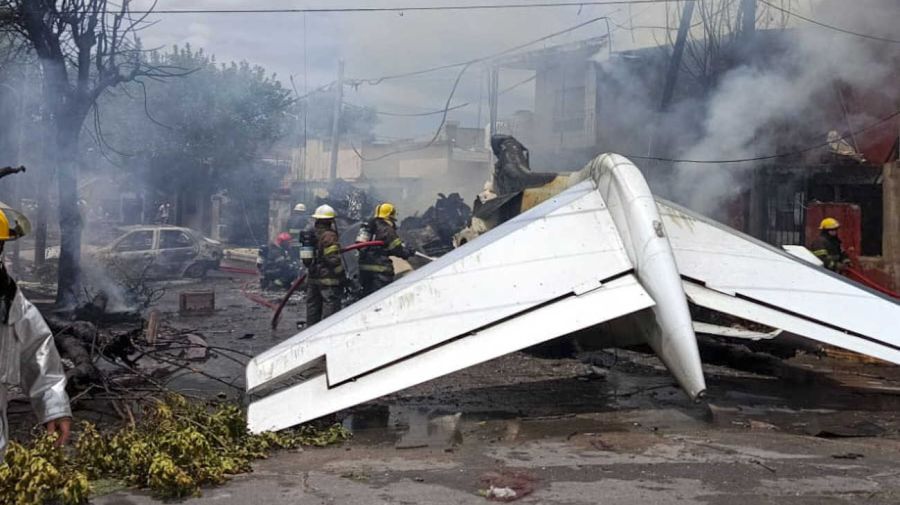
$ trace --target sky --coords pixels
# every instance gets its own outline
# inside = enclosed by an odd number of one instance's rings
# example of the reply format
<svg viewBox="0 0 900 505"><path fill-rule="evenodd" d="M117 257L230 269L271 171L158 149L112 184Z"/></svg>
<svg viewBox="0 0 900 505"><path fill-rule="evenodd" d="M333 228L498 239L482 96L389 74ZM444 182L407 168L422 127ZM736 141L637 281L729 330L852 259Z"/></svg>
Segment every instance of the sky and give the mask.
<svg viewBox="0 0 900 505"><path fill-rule="evenodd" d="M356 79L372 78L486 56L602 16L610 16L614 50L627 49L664 40L665 31L640 28L645 25L665 26L665 9L659 5L593 6L559 8L386 13L160 14L150 17L158 22L140 34L145 47L164 47L189 43L215 55L221 62L246 60L276 74L285 86L295 86L299 95L335 80L339 58L345 61L345 76ZM345 89L346 103L373 106L384 112L417 113L442 109L460 69L456 68L419 76ZM378 6L486 3L482 0L341 0L317 1L272 0L159 0L156 9L221 9ZM482 124L487 121L484 66L471 66L462 77L452 103L472 102L468 107L450 113L447 119L460 121L464 127L478 124L478 102L483 99ZM382 138L425 136L440 123L440 114L421 118L382 117L375 133ZM500 117L521 109L532 109L533 83L525 84L504 95L500 103ZM534 45L533 49L607 34L607 24L598 21L571 33ZM501 74L500 89L525 80L532 74L508 69ZM496 4L522 3L522 0L489 0ZM136 11L150 4L142 0L133 4ZM615 24L639 26L634 31L619 27Z"/></svg>
<svg viewBox="0 0 900 505"><path fill-rule="evenodd" d="M553 8L514 8L493 10L326 13L155 14L149 18L158 22L140 33L145 47L166 47L188 43L215 55L222 62L246 60L276 74L285 86L294 86L300 95L335 80L339 58L345 60L345 75L352 79L371 78L464 61L492 54L599 17L609 17L610 26L601 21L534 45L534 49L607 34L611 35L613 51L663 44L675 31L674 2L668 3L670 22L667 23L667 4L572 6ZM384 112L413 113L442 110L459 71L459 67L414 77L345 89L345 103L371 105ZM156 0L156 10L219 9L316 8L494 4L523 4L548 0ZM480 126L487 122L486 77L484 65L468 67L454 96L453 104L471 102L470 106L449 113L448 118L469 127L479 124L478 103L482 103ZM385 139L430 136L441 120L441 115L414 118L381 117L375 133ZM501 118L521 109L533 109L533 83L527 83L502 96L499 104ZM805 15L815 11L815 6L838 0L775 0ZM505 69L501 75L500 89L527 79L530 73ZM133 10L147 9L153 0L133 0Z"/></svg>

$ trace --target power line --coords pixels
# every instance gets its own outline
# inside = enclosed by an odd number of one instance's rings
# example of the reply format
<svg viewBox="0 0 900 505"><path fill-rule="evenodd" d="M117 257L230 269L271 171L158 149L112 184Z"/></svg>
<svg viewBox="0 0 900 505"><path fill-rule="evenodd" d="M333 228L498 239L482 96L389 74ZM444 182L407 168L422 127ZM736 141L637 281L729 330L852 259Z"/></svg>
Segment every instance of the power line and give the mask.
<svg viewBox="0 0 900 505"><path fill-rule="evenodd" d="M687 0L589 0L585 1L576 1L500 4L491 3L467 5L453 4L427 6L415 5L387 7L284 8L262 9L176 9L136 10L129 11L134 14L264 14L273 13L277 14L296 13L363 13L388 12L445 11L492 10L515 9L580 7L621 5L679 3Z"/></svg>
<svg viewBox="0 0 900 505"><path fill-rule="evenodd" d="M376 161L398 154L409 152L413 152L426 149L433 145L437 141L446 122L450 106L459 84L463 76L470 65L465 65L460 70L447 99L442 118L431 140L423 146L404 149L395 150L373 158L367 158L362 155L356 147L351 144L354 153L363 161Z"/></svg>
<svg viewBox="0 0 900 505"><path fill-rule="evenodd" d="M353 87L358 87L363 84L377 85L385 81L420 75L437 71L477 64L510 54L535 44L566 34L602 20L606 21L607 27L607 44L610 43L609 17L604 16L591 19L573 26L543 36L506 49L500 52L460 62L436 66L418 70L372 78L358 79L345 79L344 84ZM335 80L294 99L297 101L301 101L313 94L326 90L335 84ZM436 113L442 113L442 109Z"/></svg>
<svg viewBox="0 0 900 505"><path fill-rule="evenodd" d="M871 35L853 31L825 23L796 13L787 8L775 5L765 0L758 0L762 3L774 9L781 11L789 16L793 16L800 19L819 26L839 32L877 41L900 44L900 40Z"/></svg>
<svg viewBox="0 0 900 505"><path fill-rule="evenodd" d="M376 85L384 81L420 75L437 71L464 66L468 66L492 60L515 52L533 45L577 30L586 26L597 22L603 20L607 22L607 44L610 43L609 38L609 18L605 16L590 19L584 22L521 44L506 49L496 53L460 62L431 67L419 70L384 76L375 78L359 79L348 79L347 82L355 86L365 83L365 84Z"/></svg>
<svg viewBox="0 0 900 505"><path fill-rule="evenodd" d="M754 157L735 159L712 160L680 159L624 154L627 158L678 163L707 164L728 164L770 160L779 158L795 156L829 146L833 143L850 138L854 135L873 129L883 124L900 115L900 109L872 123L861 129L845 134L839 138L809 146L801 149L783 153L778 153Z"/></svg>
<svg viewBox="0 0 900 505"><path fill-rule="evenodd" d="M423 117L441 114L445 113L445 109L442 109L418 113L407 113L389 112L381 111L376 109L375 114L380 115L394 117ZM533 75L502 90L498 93L501 95L505 94L527 83L535 80L537 76ZM446 109L447 112L460 109L473 105L470 102L465 102ZM345 102L345 105L362 109L366 107Z"/></svg>

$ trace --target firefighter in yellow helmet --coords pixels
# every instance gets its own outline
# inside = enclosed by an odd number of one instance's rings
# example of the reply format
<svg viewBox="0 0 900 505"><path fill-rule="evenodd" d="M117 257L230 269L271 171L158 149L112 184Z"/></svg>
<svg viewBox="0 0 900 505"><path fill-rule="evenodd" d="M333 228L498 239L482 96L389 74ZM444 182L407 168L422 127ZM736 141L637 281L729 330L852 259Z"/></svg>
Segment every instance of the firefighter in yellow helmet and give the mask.
<svg viewBox="0 0 900 505"><path fill-rule="evenodd" d="M306 325L310 326L341 310L341 295L346 280L345 271L341 255L341 249L335 223L336 213L330 205L321 205L315 211L313 229L301 232L301 257L308 270L306 301ZM311 254L305 254L308 249Z"/></svg>
<svg viewBox="0 0 900 505"><path fill-rule="evenodd" d="M71 422L71 411L67 394L65 373L50 330L38 310L26 299L0 260L0 463L8 441L8 432L6 416L8 387L18 385L29 399L38 420L52 433L59 433L58 444L65 443L69 437ZM0 205L0 254L5 243L20 238L26 234L29 226L25 217L4 205Z"/></svg>
<svg viewBox="0 0 900 505"><path fill-rule="evenodd" d="M415 254L415 250L406 246L399 237L396 230L396 209L393 204L385 202L377 205L373 218L365 225L371 241L381 241L385 245L365 248L361 251L359 259L359 278L363 291L363 297L370 294L393 282L395 273L391 256L407 259Z"/></svg>
<svg viewBox="0 0 900 505"><path fill-rule="evenodd" d="M837 220L831 217L826 217L819 223L820 235L811 243L809 248L813 254L821 260L826 268L833 271L838 272L842 271L849 265L850 261L843 248L838 235L840 224Z"/></svg>

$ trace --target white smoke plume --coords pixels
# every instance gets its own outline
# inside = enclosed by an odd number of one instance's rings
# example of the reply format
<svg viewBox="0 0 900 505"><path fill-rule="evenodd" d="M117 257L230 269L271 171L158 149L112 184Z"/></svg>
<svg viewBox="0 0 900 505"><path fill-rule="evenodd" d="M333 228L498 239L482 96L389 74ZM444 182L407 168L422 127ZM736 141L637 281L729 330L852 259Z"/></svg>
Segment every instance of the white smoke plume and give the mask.
<svg viewBox="0 0 900 505"><path fill-rule="evenodd" d="M828 130L863 129L900 108L900 88L897 84L900 45L863 38L797 20L788 34L788 41L782 54L766 55L765 63L741 65L725 74L707 103L701 139L680 153L678 158L694 160L723 160L753 158L825 142ZM677 193L682 193L684 203L700 212L711 213L726 199L739 193L747 180L746 169L771 160L754 163L708 165L685 163L677 166ZM873 36L896 37L896 27L900 21L900 5L888 0L877 2L822 2L817 4L810 15L823 22ZM825 111L841 111L839 89L849 89L856 96L878 97L879 107L850 111L849 117L839 118Z"/></svg>

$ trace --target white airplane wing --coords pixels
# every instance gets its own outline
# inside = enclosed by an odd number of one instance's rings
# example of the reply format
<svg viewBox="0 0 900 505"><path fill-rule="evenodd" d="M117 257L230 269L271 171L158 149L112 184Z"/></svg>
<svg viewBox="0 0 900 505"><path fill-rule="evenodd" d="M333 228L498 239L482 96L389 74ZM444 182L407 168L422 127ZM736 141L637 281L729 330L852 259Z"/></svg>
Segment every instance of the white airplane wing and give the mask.
<svg viewBox="0 0 900 505"><path fill-rule="evenodd" d="M603 198L593 181L585 181L351 306L254 358L247 367L247 388L252 393L302 374L299 382L249 405L248 427L255 432L285 428L577 330L653 306L654 302L634 275L634 268Z"/></svg>
<svg viewBox="0 0 900 505"><path fill-rule="evenodd" d="M658 206L667 231L688 298L695 304L783 330L828 344L900 364L900 305L894 300L831 272L674 204L658 199Z"/></svg>

